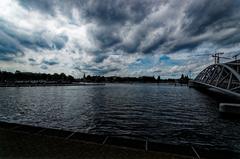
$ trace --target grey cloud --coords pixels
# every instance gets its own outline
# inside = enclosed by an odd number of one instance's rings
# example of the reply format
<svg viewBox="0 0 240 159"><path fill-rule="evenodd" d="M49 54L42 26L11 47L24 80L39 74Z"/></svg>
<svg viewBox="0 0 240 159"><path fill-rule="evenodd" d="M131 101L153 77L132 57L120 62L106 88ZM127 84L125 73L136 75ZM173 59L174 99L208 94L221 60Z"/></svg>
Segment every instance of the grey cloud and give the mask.
<svg viewBox="0 0 240 159"><path fill-rule="evenodd" d="M27 59L31 62L36 62L36 60L32 58Z"/></svg>
<svg viewBox="0 0 240 159"><path fill-rule="evenodd" d="M91 1L87 1L85 5L82 5L85 7L81 7L85 16L88 18L96 20L99 23L103 25L108 25L123 24L127 22L136 23L140 22L141 21L151 12L152 12L152 7L161 3L161 1L154 1L144 0L140 1L136 0L127 1L115 0L105 0L101 1L89 0Z"/></svg>
<svg viewBox="0 0 240 159"><path fill-rule="evenodd" d="M103 68L99 67L101 68L86 68L85 70L90 72L93 73L95 74L93 75L102 75L113 72L119 71L122 69L118 68L114 68L102 67Z"/></svg>
<svg viewBox="0 0 240 159"><path fill-rule="evenodd" d="M55 1L51 3L48 1L42 0L44 1L34 1L30 0L30 4L23 0L20 0L20 4L27 8L34 8L46 13L47 12L50 14L55 11L48 11L44 10L42 6L46 6L47 10L55 10L60 7L60 11L64 11L63 15L72 15L65 11L71 12L72 8L78 8L85 21L95 23L98 27L93 29L95 30L89 32L93 38L102 49L106 49L110 47L114 47L114 49L122 49L127 52L136 52L141 39L132 39L137 41L134 46L130 44L126 44L122 43L122 39L119 37L119 33L122 27L126 24L136 24L140 23L150 14L158 7L165 4L167 2L164 0L150 0L152 1L146 0L141 1L135 0L129 1L111 0L97 1L93 0L85 1L77 1L73 0L67 1L62 5L61 1ZM53 3L55 7L51 7L48 5L53 5ZM148 33L144 33L146 30L141 34L145 35Z"/></svg>
<svg viewBox="0 0 240 159"><path fill-rule="evenodd" d="M180 51L185 49L190 51L194 49L201 44L204 40L199 40L201 41L190 41L181 43L181 42L175 44L177 45L173 45L172 48L169 49L170 52L175 52Z"/></svg>
<svg viewBox="0 0 240 159"><path fill-rule="evenodd" d="M209 1L207 0L204 0L200 1L192 1L192 2L189 7L186 11L186 17L189 21L183 26L186 33L187 31L188 35L194 35L203 33L211 29L211 26L218 22L224 20L222 19L227 19L231 20L231 18L235 12L239 12L239 5L240 5L239 1L235 0L230 0L232 1L226 0L213 0Z"/></svg>
<svg viewBox="0 0 240 159"><path fill-rule="evenodd" d="M22 53L23 55L24 49L24 48L33 49L31 50L37 51L40 49L54 50L55 49L59 50L63 48L67 42L68 41L68 37L64 35L55 35L52 40L48 38L50 37L46 37L45 32L28 32L24 30L21 30L16 26L6 21L0 19L0 30L1 28L0 35L0 52L3 53Z"/></svg>
<svg viewBox="0 0 240 159"><path fill-rule="evenodd" d="M0 61L13 61L14 59L14 57L8 55L4 55L0 54Z"/></svg>
<svg viewBox="0 0 240 159"><path fill-rule="evenodd" d="M162 43L163 45L166 41L166 38L165 40L166 37L156 37L158 38L154 39L154 41L142 49L142 52L145 53L151 53L159 48Z"/></svg>
<svg viewBox="0 0 240 159"><path fill-rule="evenodd" d="M50 66L59 64L58 60L56 59L48 59L50 60L45 59L41 62L46 65L50 65Z"/></svg>
<svg viewBox="0 0 240 159"><path fill-rule="evenodd" d="M76 65L72 68L76 70L79 72L84 73L88 73L86 74L90 73L90 74L92 73L94 75L104 75L109 73L116 72L121 70L122 69L114 66L108 66L110 65L104 66L99 66L87 64L81 64L81 66L77 64L78 65Z"/></svg>
<svg viewBox="0 0 240 159"><path fill-rule="evenodd" d="M10 37L2 31L0 31L0 60L3 61L10 61L14 59L15 57L19 57L24 56L24 54L20 45L14 38Z"/></svg>
<svg viewBox="0 0 240 159"><path fill-rule="evenodd" d="M103 49L111 47L121 42L121 38L118 36L116 32L119 28L114 28L109 27L101 29L96 29L98 30L94 32L90 32L96 41L98 45L99 43L99 47Z"/></svg>
<svg viewBox="0 0 240 159"><path fill-rule="evenodd" d="M201 1L194 1L184 0L184 1L146 0L141 1L135 0L130 1L110 0L97 1L93 0L86 1L84 0L78 0L62 1L58 0L50 1L46 0L38 1L33 0L27 1L23 0L19 0L20 4L26 8L33 8L45 13L52 15L57 11L63 12L62 14L69 16L71 19L71 12L73 8L77 8L86 22L90 22L96 24L97 28L93 30L90 29L89 33L95 41L99 48L104 51L110 48L114 50L121 50L127 53L135 53L139 52L146 53L153 53L158 50L165 50L165 53L170 53L186 49L193 49L201 45L203 41L209 41L210 43L223 44L228 45L235 42L235 40L239 41L238 37L233 38L230 40L218 39L216 40L212 38L199 40L199 41L189 41L178 44L179 40L185 40L180 34L186 37L192 38L210 31L219 31L231 27L237 28L235 23L229 24L232 21L238 22L240 18L238 17L239 13L240 2L236 0L229 1L227 0L215 0L209 1L205 0ZM163 28L167 34L162 35L144 47L141 46L149 34L159 28ZM119 34L127 24L134 30L129 32L130 34L134 31L132 38L128 42L124 41L124 37L120 37ZM175 21L178 17L178 11L185 7L182 11L185 15L181 24L177 24L173 28L165 21ZM165 15L154 15L155 19L151 19L151 15L160 10L161 6L165 6L170 5ZM62 39L55 43L57 49L61 49L64 45L64 40ZM41 47L51 47L44 43L40 38L37 44ZM171 35L177 27L180 27L179 33L175 35ZM138 26L137 29L133 27Z"/></svg>
<svg viewBox="0 0 240 159"><path fill-rule="evenodd" d="M25 0L18 0L19 4L25 7L26 9L31 10L37 10L41 12L42 13L53 15L55 15L55 10L56 2L58 1L52 0Z"/></svg>
<svg viewBox="0 0 240 159"><path fill-rule="evenodd" d="M53 48L57 48L55 49L60 50L63 48L64 48L64 47L68 40L68 37L64 35L58 35L60 36L55 36L52 42L53 44Z"/></svg>
<svg viewBox="0 0 240 159"><path fill-rule="evenodd" d="M56 35L53 39L49 39L49 37L45 37L44 32L35 32L37 33L33 33L33 35L19 35L21 36L15 35L16 40L17 38L19 42L23 47L25 47L31 49L35 51L37 51L40 49L52 50L56 49L57 50L61 50L65 45L68 40L69 39L65 36L61 35Z"/></svg>
<svg viewBox="0 0 240 159"><path fill-rule="evenodd" d="M175 52L183 50L188 50L190 51L197 48L204 43L211 43L217 45L219 48L232 45L240 42L240 37L239 39L238 33L240 30L240 26L239 22L240 18L239 13L240 2L236 0L231 1L225 0L215 0L209 1L205 0L203 1L190 1L189 5L185 10L185 14L184 21L181 26L182 32L185 36L176 38L180 40L176 42L169 46L169 52ZM228 29L235 29L235 32L229 32Z"/></svg>
<svg viewBox="0 0 240 159"><path fill-rule="evenodd" d="M47 13L54 16L59 8L63 11L65 15L71 16L71 9L75 7L79 9L87 21L96 21L99 23L106 25L111 25L115 23L124 23L129 20L129 21L138 22L142 20L148 13L152 11L152 7L153 7L157 4L163 3L166 0L150 0L152 1L146 0L139 1L137 0L126 1L116 0L105 0L99 1L91 0L85 1L87 0L68 0L70 1L54 0L51 1L47 0L43 0L39 1L33 0L18 0L20 5L30 10L37 10L45 14Z"/></svg>
<svg viewBox="0 0 240 159"><path fill-rule="evenodd" d="M41 65L40 68L44 70L47 70L49 68L45 65Z"/></svg>
<svg viewBox="0 0 240 159"><path fill-rule="evenodd" d="M230 36L225 39L222 39L218 41L220 44L224 45L228 45L235 44L240 42L240 35L239 31L237 31L239 32L232 35L228 35Z"/></svg>
<svg viewBox="0 0 240 159"><path fill-rule="evenodd" d="M42 64L38 62L33 58L28 58L29 64L32 66L36 66Z"/></svg>
<svg viewBox="0 0 240 159"><path fill-rule="evenodd" d="M205 43L209 44L215 48L228 47L240 43L240 2L237 0L203 0L199 1L183 0L174 0L170 1L164 0L133 0L129 1L125 0L104 0L100 1L92 0L71 0L67 1L61 0L42 0L38 1L34 0L19 0L19 4L25 9L38 12L38 13L51 16L50 19L58 21L63 17L64 22L74 24L73 28L82 26L86 27L86 38L89 39L90 45L79 42L80 38L70 37L68 25L64 25L67 31L62 33L48 36L50 34L47 30L39 31L26 32L19 27L0 19L0 60L11 60L16 57L23 56L25 51L29 49L36 52L58 51L66 47L65 51L73 52L77 59L77 54L85 53L88 54L80 57L91 56L92 61L88 65L84 64L79 64L81 71L92 72L96 74L106 74L117 71L122 70L121 60L117 61L111 61L109 56L121 53L119 59L124 56L130 54L142 55L143 54L172 54L181 52L185 52L189 54L193 53ZM39 65L42 69L46 69L52 65L57 65L60 61L43 60ZM80 17L80 23L76 22L73 13L73 9L77 9ZM29 63L36 63L29 59Z"/></svg>
<svg viewBox="0 0 240 159"><path fill-rule="evenodd" d="M101 63L105 60L104 59L108 58L108 55L102 54L104 53L100 53L96 55L95 54L94 61L96 63Z"/></svg>

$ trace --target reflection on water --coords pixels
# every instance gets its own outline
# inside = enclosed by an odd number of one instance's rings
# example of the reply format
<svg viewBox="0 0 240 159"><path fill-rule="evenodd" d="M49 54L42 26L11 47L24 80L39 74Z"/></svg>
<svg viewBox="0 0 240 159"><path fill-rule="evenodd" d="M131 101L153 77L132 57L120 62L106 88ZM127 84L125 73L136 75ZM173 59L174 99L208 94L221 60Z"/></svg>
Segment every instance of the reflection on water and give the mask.
<svg viewBox="0 0 240 159"><path fill-rule="evenodd" d="M240 151L240 120L236 119L226 119L221 117L218 112L218 101L192 88L162 84L108 84L104 86L81 86L59 87L42 87L0 88L0 120L39 126L79 131L89 133L115 135L137 135L147 137L151 140L165 143L178 144L190 144L206 148L224 149L236 151Z"/></svg>

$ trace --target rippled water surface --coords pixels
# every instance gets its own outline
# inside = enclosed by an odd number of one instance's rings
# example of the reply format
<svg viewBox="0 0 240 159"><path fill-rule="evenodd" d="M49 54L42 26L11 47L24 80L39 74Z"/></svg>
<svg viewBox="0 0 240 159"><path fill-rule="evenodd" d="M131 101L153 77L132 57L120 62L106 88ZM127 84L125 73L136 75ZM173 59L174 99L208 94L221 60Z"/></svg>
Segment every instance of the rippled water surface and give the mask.
<svg viewBox="0 0 240 159"><path fill-rule="evenodd" d="M164 84L108 84L104 86L86 86L42 87L0 88L0 120L5 121L54 128L71 130L96 134L119 135L133 135L147 137L152 140L164 143L177 144L189 144L205 148L224 149L240 152L240 119L226 119L219 115L218 110L219 101L194 89L183 86L176 86Z"/></svg>

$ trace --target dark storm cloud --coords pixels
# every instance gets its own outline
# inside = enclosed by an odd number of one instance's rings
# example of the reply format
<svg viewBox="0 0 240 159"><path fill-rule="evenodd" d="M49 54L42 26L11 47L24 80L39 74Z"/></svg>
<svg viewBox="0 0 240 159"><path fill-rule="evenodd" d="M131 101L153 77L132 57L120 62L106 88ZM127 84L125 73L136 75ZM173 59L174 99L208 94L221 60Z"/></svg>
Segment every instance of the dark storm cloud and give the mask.
<svg viewBox="0 0 240 159"><path fill-rule="evenodd" d="M153 9L165 3L165 1L161 0L157 0L152 1L146 0L141 1L135 0L130 1L112 0L107 0L99 1L91 0L87 1L83 0L78 1L73 0L67 1L58 1L50 2L46 0L38 1L33 0L27 1L23 0L19 0L20 4L26 8L33 8L39 11L44 12L44 14L48 13L51 15L60 7L60 11L64 12L63 14L71 17L72 8L77 8L83 17L86 22L92 22L97 24L99 28L92 30L90 29L89 33L91 34L100 48L105 49L112 47L116 45L119 46L115 49L121 48L127 52L133 52L137 51L137 48L140 41L136 39L133 39L139 42L136 46L130 46L127 44L118 44L122 42L121 36L120 38L119 33L121 31L121 27L128 23L131 24L137 24L146 18L149 14L153 12Z"/></svg>
<svg viewBox="0 0 240 159"><path fill-rule="evenodd" d="M238 32L234 33L235 34L230 35L224 39L221 39L217 42L220 44L226 46L224 45L229 45L239 43L240 41L240 33L238 29Z"/></svg>
<svg viewBox="0 0 240 159"><path fill-rule="evenodd" d="M96 23L98 27L93 30L88 31L102 51L111 48L114 50L122 50L127 53L134 53L139 52L146 53L153 53L163 47L161 46L168 46L169 49L165 50L166 53L170 53L186 49L191 50L197 47L205 41L218 44L229 45L239 40L239 36L231 37L223 39L206 38L198 41L189 41L178 44L182 37L175 36L170 38L168 36L173 32L165 22L168 18L172 18L172 21L176 20L174 16L171 12L177 12L177 9L187 4L185 9L183 10L185 15L182 24L175 24L177 25L181 25L182 30L179 32L190 38L212 31L222 31L229 28L234 27L239 30L239 12L240 2L236 0L228 1L230 0L215 0L207 1L209 0L197 1L165 1L145 0L141 1L137 0L126 1L114 0L105 0L101 1L91 0L86 1L84 0L74 0L66 1L56 0L52 1L44 0L39 1L31 0L19 0L20 4L26 8L39 10L44 13L48 13L53 16L56 10L64 12L63 14L71 17L71 12L72 8L77 8L86 22ZM122 30L122 29L126 24L133 25L141 25L131 40L125 43L123 38L119 34ZM150 23L146 25L141 24L144 20L148 19L150 14L153 14L158 11L161 6L165 6L171 3L169 10L169 16L165 18L161 18L161 15ZM162 35L147 45L141 48L140 45L146 38L148 34L160 27L163 27L168 34L166 35ZM41 47L50 47L40 40L37 44ZM61 49L64 43L56 43L56 48ZM169 44L168 43L173 40L177 42ZM236 23L229 23L233 21Z"/></svg>
<svg viewBox="0 0 240 159"><path fill-rule="evenodd" d="M86 19L87 20L91 20L96 21L104 25L111 25L117 23L124 23L128 20L135 23L139 22L144 19L147 14L152 11L152 7L160 3L162 3L166 0L141 0L143 1L135 0L128 1L116 0L103 0L99 1L93 0L70 0L66 1L60 0L51 0L53 1L45 0L18 0L20 5L30 10L37 10L43 13L47 13L51 15L55 15L57 9L61 9L65 14L70 16L71 8L78 8Z"/></svg>
<svg viewBox="0 0 240 159"><path fill-rule="evenodd" d="M190 21L184 26L185 31L190 35L194 35L203 33L212 28L210 27L215 25L214 24L223 20L227 18L228 19L234 15L234 13L238 12L239 10L239 4L238 0L212 0L210 1L206 0L203 0L199 1L195 1L191 3L187 11L186 12L186 18Z"/></svg>
<svg viewBox="0 0 240 159"><path fill-rule="evenodd" d="M63 48L67 42L68 41L68 37L64 35L56 35L51 39L49 39L44 31L40 32L28 32L24 30L21 30L16 26L6 21L0 19L0 52L1 56L6 55L4 56L8 57L10 53L13 58L14 55L21 56L19 55L24 55L24 49L26 48L31 49L35 51L37 51L40 49L54 50L55 49L59 50Z"/></svg>
<svg viewBox="0 0 240 159"><path fill-rule="evenodd" d="M230 48L236 44L240 43L240 0L203 0L199 1L185 0L128 0L34 0L18 0L5 5L9 8L9 13L2 12L0 19L0 61L13 61L16 57L23 61L27 61L33 67L44 69L52 68L50 66L61 67L60 63L76 71L78 67L83 71L94 74L105 74L119 72L129 72L133 70L127 70L129 65L137 59L147 59L151 56L158 58L149 58L149 61L144 60L135 62L144 69L152 69L153 72L159 69L153 68L156 60L164 54L168 54L169 59L163 60L162 65L171 66L176 66L174 71L183 64L180 62L171 62L175 59L194 57L186 55L196 54L196 50L206 50L211 51L223 48ZM49 59L49 57L56 57L57 60Z"/></svg>
<svg viewBox="0 0 240 159"><path fill-rule="evenodd" d="M108 59L108 56L100 52L94 57L94 62L97 63L102 63L107 57Z"/></svg>
<svg viewBox="0 0 240 159"><path fill-rule="evenodd" d="M130 1L110 0L106 0L102 1L88 1L85 6L81 8L84 16L87 20L96 23L98 27L91 30L89 32L93 37L97 43L102 50L111 48L115 51L122 50L127 53L135 53L138 51L142 51L139 48L140 43L144 38L148 32L147 30L141 30L136 34L134 39L128 43L124 42L124 38L120 34L123 30L126 25L137 25L141 23L149 14L151 14L156 6L164 5L166 3L163 1L142 1L134 0Z"/></svg>
<svg viewBox="0 0 240 159"><path fill-rule="evenodd" d="M44 32L37 32L30 35L20 35L16 34L11 36L16 39L22 46L33 50L36 51L37 51L40 49L52 50L56 49L57 50L61 50L65 45L68 40L69 39L65 36L61 35L58 36L57 34L53 39L49 39L49 37L45 37Z"/></svg>
<svg viewBox="0 0 240 159"><path fill-rule="evenodd" d="M158 38L154 40L151 44L148 45L144 48L142 50L143 53L151 53L160 47L160 45L165 43L166 41L165 37L158 37Z"/></svg>
<svg viewBox="0 0 240 159"><path fill-rule="evenodd" d="M117 44L121 42L121 38L117 35L116 34L114 31L108 28L104 28L104 30L98 30L98 31L94 33L92 31L92 34L94 37L96 41L99 45L99 47L103 49L108 48Z"/></svg>
<svg viewBox="0 0 240 159"><path fill-rule="evenodd" d="M178 51L184 49L192 50L196 48L204 42L212 43L218 45L219 47L230 46L233 44L240 42L239 34L240 28L240 9L239 11L240 5L240 1L236 0L229 1L227 0L214 0L210 1L204 0L202 1L195 1L191 3L185 12L185 18L186 22L182 24L183 31L189 38L193 38L197 36L200 36L204 34L212 33L212 35L201 39L196 41L189 41L189 42L174 46L171 51ZM232 29L233 31L228 31Z"/></svg>
<svg viewBox="0 0 240 159"><path fill-rule="evenodd" d="M184 43L177 44L170 49L170 52L175 52L180 51L185 49L188 50L192 50L196 48L198 46L203 42L206 40L201 40L199 41L192 42L194 41L192 41Z"/></svg>
<svg viewBox="0 0 240 159"><path fill-rule="evenodd" d="M236 43L240 43L240 33L239 35L240 27L240 22L239 24L240 16L240 1L234 0L230 1L226 0L213 0L211 1L205 0L201 1L191 1L185 11L184 22L181 27L184 34L187 39L182 39L178 42L171 46L169 52L175 52L183 50L187 50L191 51L199 46L204 43L210 43L215 44L219 47L230 46ZM205 37L201 37L202 35L206 35Z"/></svg>
<svg viewBox="0 0 240 159"><path fill-rule="evenodd" d="M153 1L141 0L143 1L135 0L128 1L116 0L105 0L99 1L91 0L89 1L84 1L87 3L80 9L83 9L83 12L86 17L87 18L95 20L103 25L123 24L129 21L129 22L134 23L138 23L144 19L152 10L151 10L154 5L158 5L160 1Z"/></svg>
<svg viewBox="0 0 240 159"><path fill-rule="evenodd" d="M3 61L12 61L15 57L19 57L24 55L24 53L22 51L20 44L13 38L8 36L7 34L0 30L0 60Z"/></svg>

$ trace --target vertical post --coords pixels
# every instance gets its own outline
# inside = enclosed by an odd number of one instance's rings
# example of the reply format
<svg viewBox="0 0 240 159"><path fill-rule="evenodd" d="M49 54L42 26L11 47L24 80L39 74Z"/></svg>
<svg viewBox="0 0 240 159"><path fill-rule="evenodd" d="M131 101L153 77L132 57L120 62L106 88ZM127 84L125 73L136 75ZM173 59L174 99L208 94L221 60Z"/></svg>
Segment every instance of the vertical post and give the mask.
<svg viewBox="0 0 240 159"><path fill-rule="evenodd" d="M146 138L145 143L145 151L148 151L148 138Z"/></svg>

